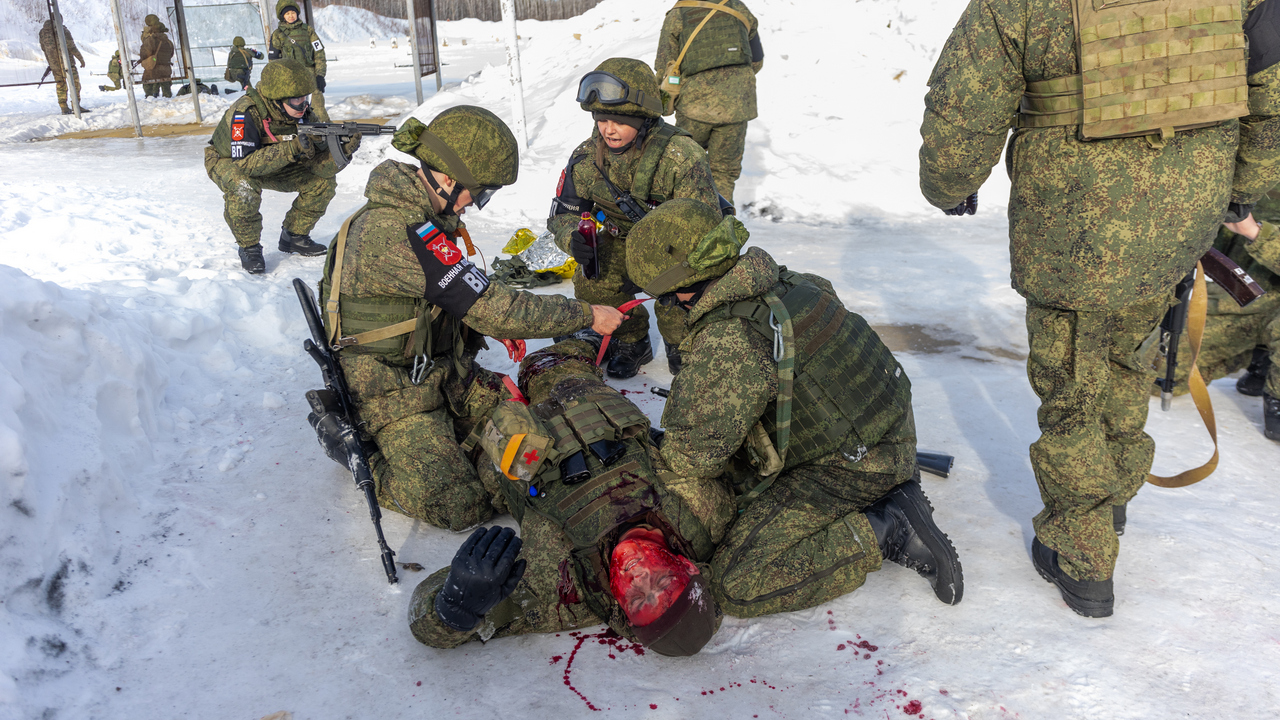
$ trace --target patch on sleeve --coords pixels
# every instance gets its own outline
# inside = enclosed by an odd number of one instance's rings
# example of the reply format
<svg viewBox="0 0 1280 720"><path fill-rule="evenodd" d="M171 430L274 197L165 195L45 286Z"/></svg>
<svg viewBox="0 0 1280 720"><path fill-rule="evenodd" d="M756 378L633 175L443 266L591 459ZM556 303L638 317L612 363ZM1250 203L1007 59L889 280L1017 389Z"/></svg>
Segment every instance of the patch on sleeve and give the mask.
<svg viewBox="0 0 1280 720"><path fill-rule="evenodd" d="M243 112L233 114L230 125L231 159L236 160L243 159L261 147L260 136L255 122Z"/></svg>
<svg viewBox="0 0 1280 720"><path fill-rule="evenodd" d="M407 227L408 241L421 265L426 279L424 298L459 319L463 318L473 305L487 290L490 283L484 273L466 258L460 249L440 230L430 221L421 225Z"/></svg>
<svg viewBox="0 0 1280 720"><path fill-rule="evenodd" d="M321 41L318 39L312 42L313 49L316 51L319 51L324 49Z"/></svg>

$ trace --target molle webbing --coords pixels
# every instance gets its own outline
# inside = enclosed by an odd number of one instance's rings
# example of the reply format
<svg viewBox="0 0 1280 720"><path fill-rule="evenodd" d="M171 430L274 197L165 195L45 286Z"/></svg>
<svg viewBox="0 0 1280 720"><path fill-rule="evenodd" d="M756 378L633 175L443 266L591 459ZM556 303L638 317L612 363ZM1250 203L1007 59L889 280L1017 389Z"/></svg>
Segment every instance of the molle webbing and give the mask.
<svg viewBox="0 0 1280 720"><path fill-rule="evenodd" d="M1029 128L1078 125L1085 140L1158 134L1168 137L1175 131L1207 126L1248 114L1246 42L1242 27L1242 14L1239 4L1220 4L1222 0L1109 0L1075 0L1075 25L1081 74L1028 83L1021 104L1018 127Z"/></svg>
<svg viewBox="0 0 1280 720"><path fill-rule="evenodd" d="M750 43L750 23L745 15L728 6L728 0L720 4L696 0L680 0L673 7L695 10L683 13L683 36L688 38L675 64L675 74L691 75L718 67L749 64L751 60ZM707 14L697 13L696 9L707 9Z"/></svg>

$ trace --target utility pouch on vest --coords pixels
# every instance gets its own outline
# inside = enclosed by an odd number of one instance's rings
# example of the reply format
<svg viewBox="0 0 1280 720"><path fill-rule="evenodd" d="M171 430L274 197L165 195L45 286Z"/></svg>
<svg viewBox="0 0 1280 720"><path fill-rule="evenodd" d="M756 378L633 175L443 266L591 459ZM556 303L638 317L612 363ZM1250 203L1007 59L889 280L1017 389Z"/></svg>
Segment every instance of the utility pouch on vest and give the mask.
<svg viewBox="0 0 1280 720"><path fill-rule="evenodd" d="M552 439L549 433L523 402L502 402L491 414L480 435L479 444L501 473L509 480L529 486L548 460L554 461L555 453L551 447Z"/></svg>
<svg viewBox="0 0 1280 720"><path fill-rule="evenodd" d="M1078 125L1080 138L1086 140L1154 135L1170 138L1175 131L1209 126L1248 114L1246 42L1240 5L1219 0L1073 0L1080 74L1028 83L1021 104L1018 127L1029 128Z"/></svg>

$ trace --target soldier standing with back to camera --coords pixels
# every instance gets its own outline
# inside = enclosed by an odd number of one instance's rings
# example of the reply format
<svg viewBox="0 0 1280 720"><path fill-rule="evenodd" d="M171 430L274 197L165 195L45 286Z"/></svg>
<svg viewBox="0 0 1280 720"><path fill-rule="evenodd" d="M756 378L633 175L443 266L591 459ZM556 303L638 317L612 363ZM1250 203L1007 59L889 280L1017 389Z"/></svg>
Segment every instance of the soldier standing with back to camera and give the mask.
<svg viewBox="0 0 1280 720"><path fill-rule="evenodd" d="M313 29L300 19L298 0L277 0L276 11L280 23L270 37L268 59L288 59L299 63L313 73L316 90L312 93L311 106L316 122L326 122L330 120L324 105L325 76L327 68L326 52L323 44Z"/></svg>
<svg viewBox="0 0 1280 720"><path fill-rule="evenodd" d="M224 76L227 81L235 83L242 90L247 90L251 83L251 76L254 59L263 59L263 54L255 48L248 48L243 37L237 35L233 40L233 46L228 55L227 66ZM227 95L235 91L232 89L226 89Z"/></svg>
<svg viewBox="0 0 1280 720"><path fill-rule="evenodd" d="M929 82L920 153L921 188L928 201L951 215L974 213L977 190L998 160L1011 127L1006 155L1012 186L1008 210L1013 287L1027 299L1028 377L1041 402L1038 417L1041 435L1029 451L1045 508L1033 519L1032 564L1076 613L1103 618L1114 611L1113 573L1118 552L1117 515L1149 476L1155 443L1144 431L1154 370L1140 361L1138 349L1172 303L1172 288L1210 247L1219 223L1247 218L1251 204L1276 182L1280 144L1280 4L1274 1L1160 0L1103 3L1092 0L972 0L943 49Z"/></svg>
<svg viewBox="0 0 1280 720"><path fill-rule="evenodd" d="M72 110L68 103L68 88L67 75L70 74L77 101L80 97L80 83L74 62L70 68L63 68L62 56L58 46L55 27L52 20L46 20L39 34L39 41L49 67L54 77L57 97L62 114L72 114ZM78 59L82 68L86 65L83 56L75 44L70 31L63 25L63 31L67 45L68 55L72 60ZM88 112L82 105L81 112Z"/></svg>
<svg viewBox="0 0 1280 720"><path fill-rule="evenodd" d="M165 98L171 97L172 57L174 53L174 46L167 34L169 29L153 14L148 14L145 19L146 26L143 30L139 54L140 62L144 69L143 82L145 97L159 97L162 92Z"/></svg>
<svg viewBox="0 0 1280 720"><path fill-rule="evenodd" d="M677 126L689 132L695 141L706 150L716 189L732 203L736 183L741 173L748 121L757 117L756 75L762 67L764 55L758 32L758 21L740 0L717 2L681 0L666 14L654 66L660 87L672 97Z"/></svg>

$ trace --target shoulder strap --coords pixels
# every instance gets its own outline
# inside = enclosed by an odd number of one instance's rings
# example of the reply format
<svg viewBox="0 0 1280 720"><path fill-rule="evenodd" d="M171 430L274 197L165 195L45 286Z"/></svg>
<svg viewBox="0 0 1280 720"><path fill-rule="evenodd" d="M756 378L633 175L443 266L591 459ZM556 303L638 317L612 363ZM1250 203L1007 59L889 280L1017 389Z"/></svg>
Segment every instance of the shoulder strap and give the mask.
<svg viewBox="0 0 1280 720"><path fill-rule="evenodd" d="M339 299L343 266L343 262L346 242L352 222L368 208L367 204L345 220L338 234L333 242L334 261L330 279L330 293L325 305L325 310L329 317L329 335L327 339L331 348L340 348L339 339L343 339L340 326ZM344 346L356 343L346 343Z"/></svg>
<svg viewBox="0 0 1280 720"><path fill-rule="evenodd" d="M678 8L688 7L697 8L705 8L710 9L706 16L690 35L668 73L672 75L678 75L680 66L694 39L700 31L710 20L717 11L726 12L736 17L749 28L749 23L741 13L727 7L729 0L723 0L718 4L697 0L681 0L673 7Z"/></svg>
<svg viewBox="0 0 1280 720"><path fill-rule="evenodd" d="M794 332L790 314L785 305L771 290L764 298L770 312L768 323L774 332L774 358L778 364L778 388L776 404L776 449L779 459L770 465L778 468L778 472L768 476L740 499L740 505L749 503L770 487L780 475L785 463L790 439L791 407L793 393L795 357Z"/></svg>

